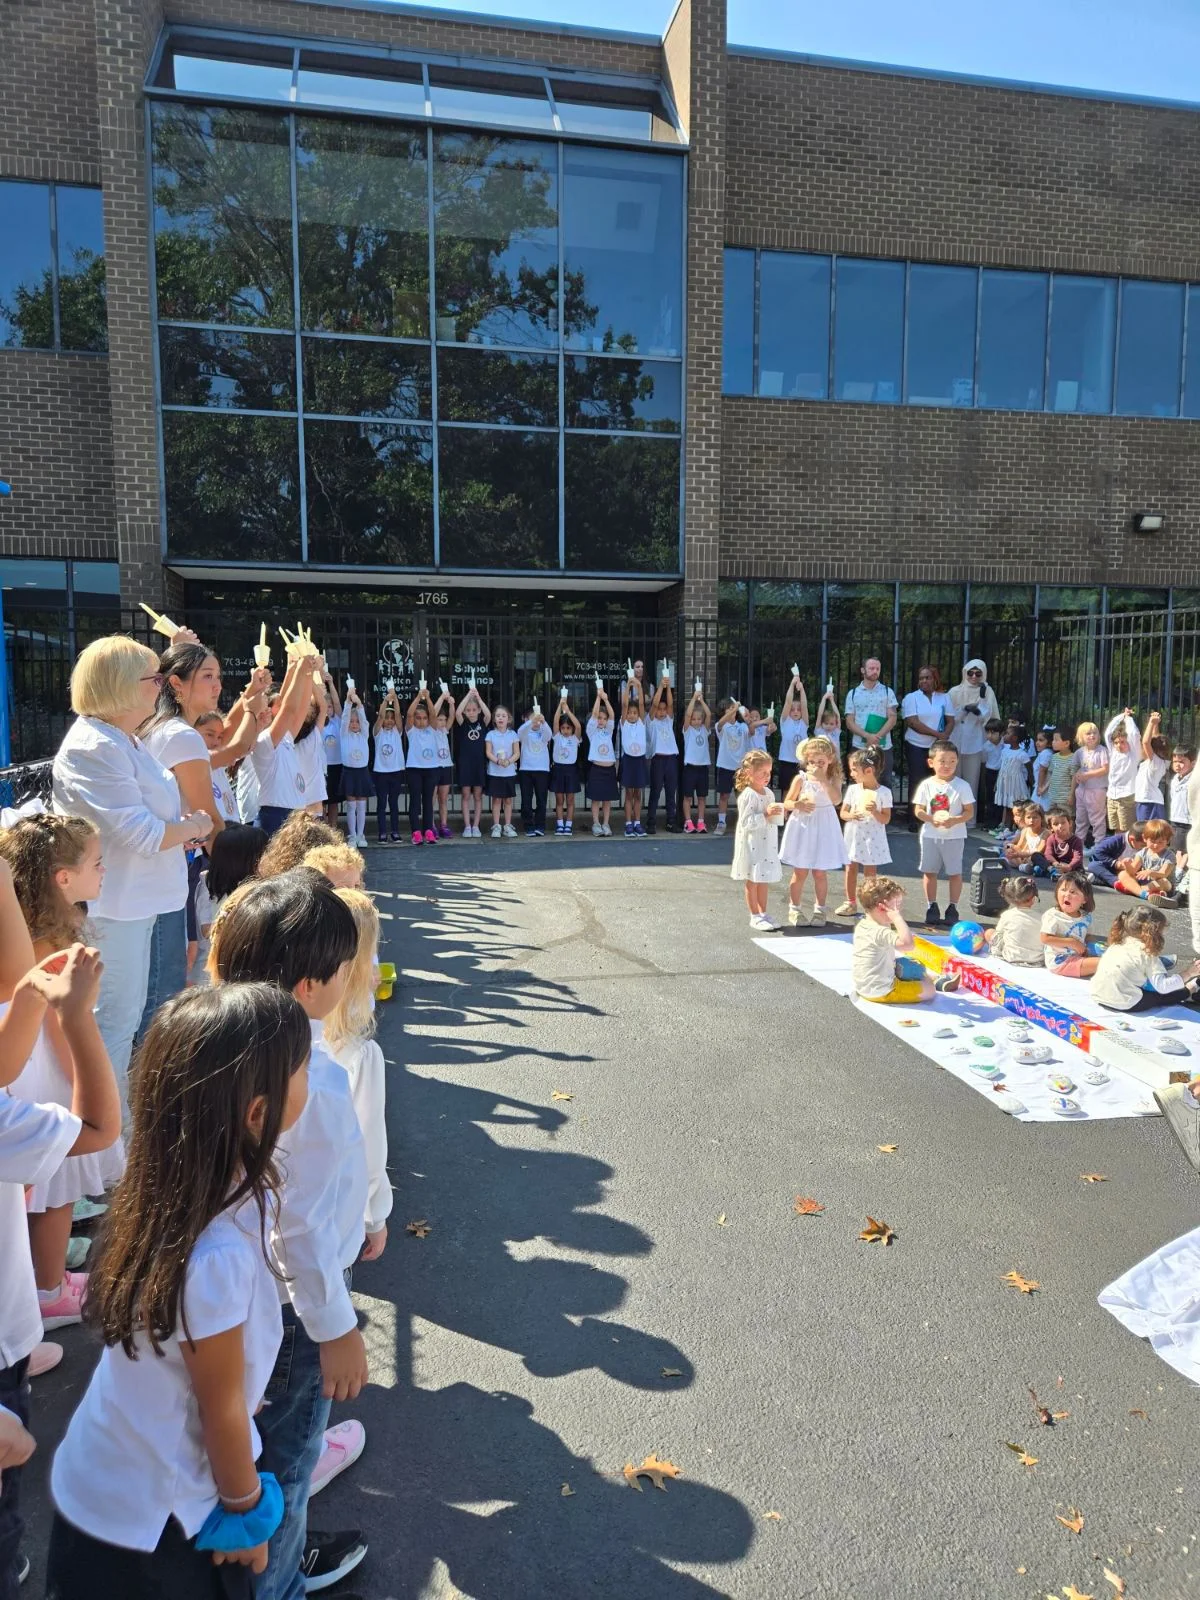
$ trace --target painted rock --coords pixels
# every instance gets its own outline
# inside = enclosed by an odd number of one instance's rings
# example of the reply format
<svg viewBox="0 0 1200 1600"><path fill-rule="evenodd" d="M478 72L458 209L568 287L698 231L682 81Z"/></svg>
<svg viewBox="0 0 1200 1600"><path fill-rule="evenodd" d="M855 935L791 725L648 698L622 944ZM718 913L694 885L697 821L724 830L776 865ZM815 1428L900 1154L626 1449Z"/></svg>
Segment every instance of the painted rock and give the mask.
<svg viewBox="0 0 1200 1600"><path fill-rule="evenodd" d="M1074 1100L1064 1096L1056 1096L1052 1102L1052 1108L1057 1115L1064 1116L1074 1116L1080 1114L1080 1107Z"/></svg>
<svg viewBox="0 0 1200 1600"><path fill-rule="evenodd" d="M1152 1020L1149 1024L1151 1028L1161 1031L1171 1031L1180 1029L1180 1022L1167 1018L1158 1018Z"/></svg>
<svg viewBox="0 0 1200 1600"><path fill-rule="evenodd" d="M1086 1072L1084 1076L1084 1082L1091 1086L1102 1086L1110 1081L1108 1075L1102 1070L1097 1067Z"/></svg>
<svg viewBox="0 0 1200 1600"><path fill-rule="evenodd" d="M1006 1090L997 1094L995 1102L998 1106L1009 1115L1019 1115L1025 1113L1028 1107L1015 1096Z"/></svg>
<svg viewBox="0 0 1200 1600"><path fill-rule="evenodd" d="M986 1049L994 1048L994 1042L992 1038L986 1035L975 1036L973 1042L976 1047Z"/></svg>
<svg viewBox="0 0 1200 1600"><path fill-rule="evenodd" d="M1075 1086L1072 1080L1065 1074L1056 1073L1048 1076L1047 1081L1047 1086L1050 1090L1059 1095L1065 1095L1074 1090Z"/></svg>
<svg viewBox="0 0 1200 1600"><path fill-rule="evenodd" d="M1013 1059L1022 1064L1038 1064L1051 1060L1054 1053L1048 1045L1031 1042L1017 1044L1013 1050Z"/></svg>
<svg viewBox="0 0 1200 1600"><path fill-rule="evenodd" d="M954 1029L946 1027L935 1030L933 1037L936 1039L947 1039L956 1037Z"/></svg>
<svg viewBox="0 0 1200 1600"><path fill-rule="evenodd" d="M1161 1040L1158 1047L1161 1054L1186 1056L1191 1054L1190 1048L1181 1041L1171 1037L1167 1037Z"/></svg>
<svg viewBox="0 0 1200 1600"><path fill-rule="evenodd" d="M987 1061L970 1062L971 1070L980 1075L992 1079L998 1079L1004 1076L1001 1069Z"/></svg>

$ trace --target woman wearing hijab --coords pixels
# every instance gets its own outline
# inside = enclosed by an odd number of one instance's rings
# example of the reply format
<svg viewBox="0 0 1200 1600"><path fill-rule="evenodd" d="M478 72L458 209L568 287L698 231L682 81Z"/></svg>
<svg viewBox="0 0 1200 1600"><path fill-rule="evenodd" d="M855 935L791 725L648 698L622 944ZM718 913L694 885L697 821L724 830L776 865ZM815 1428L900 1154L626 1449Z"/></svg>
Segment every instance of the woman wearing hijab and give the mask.
<svg viewBox="0 0 1200 1600"><path fill-rule="evenodd" d="M961 682L948 692L954 711L954 725L950 738L959 751L958 774L970 787L978 802L987 721L1000 716L996 696L987 681L987 667L984 661L976 658L966 661Z"/></svg>

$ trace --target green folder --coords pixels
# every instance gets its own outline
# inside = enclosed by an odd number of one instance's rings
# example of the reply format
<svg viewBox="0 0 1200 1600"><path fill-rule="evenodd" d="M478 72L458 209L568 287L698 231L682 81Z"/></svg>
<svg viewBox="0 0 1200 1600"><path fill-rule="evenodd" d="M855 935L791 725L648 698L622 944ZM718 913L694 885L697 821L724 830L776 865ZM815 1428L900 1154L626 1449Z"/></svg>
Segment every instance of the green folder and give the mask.
<svg viewBox="0 0 1200 1600"><path fill-rule="evenodd" d="M884 726L887 718L878 714L872 713L867 716L863 723L864 732L869 735L879 732Z"/></svg>

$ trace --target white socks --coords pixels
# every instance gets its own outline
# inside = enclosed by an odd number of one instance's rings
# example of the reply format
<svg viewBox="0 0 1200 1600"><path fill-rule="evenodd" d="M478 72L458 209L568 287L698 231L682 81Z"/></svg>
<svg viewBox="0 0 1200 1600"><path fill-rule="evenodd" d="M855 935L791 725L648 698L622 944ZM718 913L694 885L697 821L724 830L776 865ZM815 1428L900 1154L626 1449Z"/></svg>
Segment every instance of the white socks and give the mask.
<svg viewBox="0 0 1200 1600"><path fill-rule="evenodd" d="M365 836L367 800L363 799L348 799L346 803L347 811L347 827L351 839L359 838Z"/></svg>

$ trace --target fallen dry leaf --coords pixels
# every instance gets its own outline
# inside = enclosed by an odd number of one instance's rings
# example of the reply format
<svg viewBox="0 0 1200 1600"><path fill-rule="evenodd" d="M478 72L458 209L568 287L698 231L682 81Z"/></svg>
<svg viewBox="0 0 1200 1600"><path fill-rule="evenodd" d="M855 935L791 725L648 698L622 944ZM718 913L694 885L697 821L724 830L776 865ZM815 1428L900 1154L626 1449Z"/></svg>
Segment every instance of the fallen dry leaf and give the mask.
<svg viewBox="0 0 1200 1600"><path fill-rule="evenodd" d="M552 1090L552 1101L571 1101L574 1097L572 1092Z"/></svg>
<svg viewBox="0 0 1200 1600"><path fill-rule="evenodd" d="M563 1497L569 1497L574 1496L576 1492L571 1488L569 1484L564 1482L561 1487L560 1494Z"/></svg>
<svg viewBox="0 0 1200 1600"><path fill-rule="evenodd" d="M781 1520L781 1513L775 1510L769 1510L763 1514L765 1519L779 1521Z"/></svg>
<svg viewBox="0 0 1200 1600"><path fill-rule="evenodd" d="M1063 1592L1064 1600L1095 1600L1095 1595L1081 1592L1072 1584L1068 1584L1064 1586Z"/></svg>
<svg viewBox="0 0 1200 1600"><path fill-rule="evenodd" d="M405 1232L419 1238L425 1238L431 1231L431 1226L425 1218L407 1222Z"/></svg>
<svg viewBox="0 0 1200 1600"><path fill-rule="evenodd" d="M1006 1448L1018 1455L1021 1466L1030 1467L1038 1464L1038 1458L1029 1454L1022 1445L1005 1441Z"/></svg>
<svg viewBox="0 0 1200 1600"><path fill-rule="evenodd" d="M1132 1416L1148 1420L1148 1415L1144 1410L1138 1409L1131 1409L1129 1413Z"/></svg>
<svg viewBox="0 0 1200 1600"><path fill-rule="evenodd" d="M1017 1289L1024 1294L1030 1295L1036 1290L1040 1289L1040 1283L1035 1280L1030 1280L1024 1277L1018 1272L1014 1270L1004 1275L1002 1281Z"/></svg>
<svg viewBox="0 0 1200 1600"><path fill-rule="evenodd" d="M1126 1589L1126 1584L1125 1580L1110 1569L1106 1567L1104 1569L1104 1576L1106 1580L1114 1589L1118 1596L1124 1596Z"/></svg>
<svg viewBox="0 0 1200 1600"><path fill-rule="evenodd" d="M1052 1412L1052 1420L1055 1422L1069 1418L1071 1414L1068 1410L1061 1410Z"/></svg>
<svg viewBox="0 0 1200 1600"><path fill-rule="evenodd" d="M883 1144L876 1147L880 1153L895 1153L899 1148L896 1144Z"/></svg>
<svg viewBox="0 0 1200 1600"><path fill-rule="evenodd" d="M727 1217L724 1212L719 1214L717 1220L717 1224L721 1226L725 1226L727 1222Z"/></svg>
<svg viewBox="0 0 1200 1600"><path fill-rule="evenodd" d="M661 1368L661 1378L677 1378L683 1376L682 1369L668 1367Z"/></svg>
<svg viewBox="0 0 1200 1600"><path fill-rule="evenodd" d="M659 1460L653 1452L646 1457L641 1466L637 1467L628 1462L623 1469L624 1478L641 1493L643 1488L637 1479L642 1475L649 1477L657 1489L666 1490L665 1478L678 1478L682 1471L668 1460Z"/></svg>
<svg viewBox="0 0 1200 1600"><path fill-rule="evenodd" d="M866 1219L867 1225L858 1236L860 1240L868 1242L880 1242L886 1246L890 1245L895 1236L894 1230L886 1222L872 1218L869 1214Z"/></svg>
<svg viewBox="0 0 1200 1600"><path fill-rule="evenodd" d="M1106 1175L1097 1173L1084 1173L1080 1175L1083 1181L1090 1184L1102 1183L1108 1180Z"/></svg>
<svg viewBox="0 0 1200 1600"><path fill-rule="evenodd" d="M794 1209L795 1213L801 1215L813 1215L823 1212L826 1207L814 1199L797 1196L795 1200Z"/></svg>
<svg viewBox="0 0 1200 1600"><path fill-rule="evenodd" d="M1057 1520L1068 1530L1077 1535L1081 1534L1084 1524L1084 1518L1077 1508L1069 1508L1070 1515L1068 1517L1056 1516Z"/></svg>

